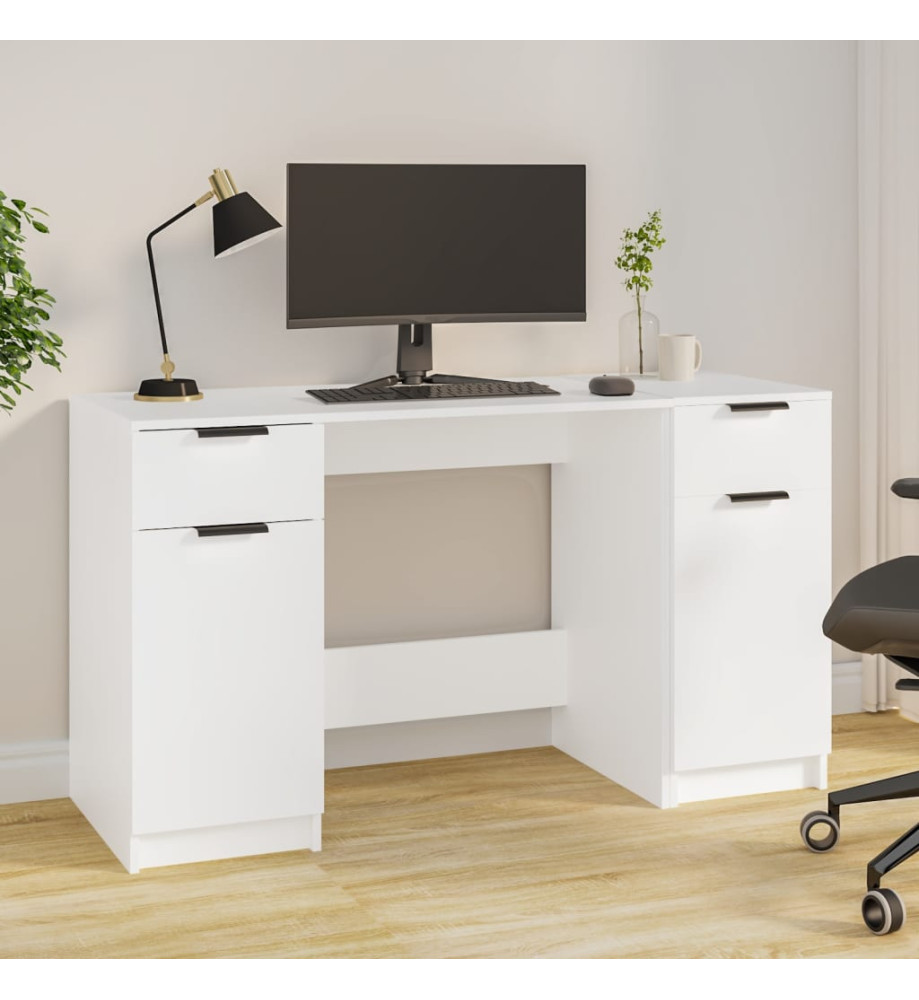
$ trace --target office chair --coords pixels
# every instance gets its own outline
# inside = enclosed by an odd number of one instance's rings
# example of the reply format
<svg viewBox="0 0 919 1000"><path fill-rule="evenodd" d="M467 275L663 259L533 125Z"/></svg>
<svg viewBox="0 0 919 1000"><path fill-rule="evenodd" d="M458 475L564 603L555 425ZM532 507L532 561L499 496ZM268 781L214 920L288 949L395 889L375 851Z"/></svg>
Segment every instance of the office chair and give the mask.
<svg viewBox="0 0 919 1000"><path fill-rule="evenodd" d="M857 575L842 588L826 614L823 624L824 635L852 651L881 654L916 676L896 681L898 690L919 690L919 556L904 556L880 564ZM919 796L919 771L828 793L828 809L810 812L801 821L800 829L803 840L810 850L820 853L832 850L840 836L840 806L848 804ZM905 906L895 890L880 887L881 878L919 850L919 824L916 824L868 863L867 870L867 892L862 901L862 916L869 929L877 935L892 933L901 928L906 918ZM919 500L919 479L900 479L890 487L897 496Z"/></svg>

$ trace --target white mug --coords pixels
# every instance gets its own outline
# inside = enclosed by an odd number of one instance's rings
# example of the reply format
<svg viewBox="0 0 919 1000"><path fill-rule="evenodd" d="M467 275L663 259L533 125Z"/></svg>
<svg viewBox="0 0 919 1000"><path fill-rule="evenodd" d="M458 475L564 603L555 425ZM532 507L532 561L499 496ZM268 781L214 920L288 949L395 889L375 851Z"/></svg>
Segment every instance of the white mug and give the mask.
<svg viewBox="0 0 919 1000"><path fill-rule="evenodd" d="M659 355L659 380L676 381L689 381L700 368L702 355L700 343L695 336L687 334L658 335Z"/></svg>

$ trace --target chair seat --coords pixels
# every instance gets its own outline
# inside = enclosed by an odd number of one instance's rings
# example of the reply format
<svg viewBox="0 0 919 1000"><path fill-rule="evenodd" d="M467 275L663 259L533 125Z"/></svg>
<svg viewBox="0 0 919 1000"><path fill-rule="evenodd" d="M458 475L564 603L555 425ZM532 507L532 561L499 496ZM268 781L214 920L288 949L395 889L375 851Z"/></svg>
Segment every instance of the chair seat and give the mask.
<svg viewBox="0 0 919 1000"><path fill-rule="evenodd" d="M823 631L826 636L852 651L919 658L919 556L904 556L883 563L868 569L857 575L842 588L824 618Z"/></svg>

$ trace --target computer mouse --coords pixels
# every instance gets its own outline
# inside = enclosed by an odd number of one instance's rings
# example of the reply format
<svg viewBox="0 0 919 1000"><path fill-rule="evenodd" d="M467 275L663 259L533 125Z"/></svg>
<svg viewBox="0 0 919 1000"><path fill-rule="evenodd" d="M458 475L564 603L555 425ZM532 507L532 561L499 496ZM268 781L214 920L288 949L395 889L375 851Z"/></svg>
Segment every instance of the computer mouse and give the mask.
<svg viewBox="0 0 919 1000"><path fill-rule="evenodd" d="M591 378L588 388L590 392L594 394L610 396L634 394L635 384L629 377L609 375L605 374Z"/></svg>

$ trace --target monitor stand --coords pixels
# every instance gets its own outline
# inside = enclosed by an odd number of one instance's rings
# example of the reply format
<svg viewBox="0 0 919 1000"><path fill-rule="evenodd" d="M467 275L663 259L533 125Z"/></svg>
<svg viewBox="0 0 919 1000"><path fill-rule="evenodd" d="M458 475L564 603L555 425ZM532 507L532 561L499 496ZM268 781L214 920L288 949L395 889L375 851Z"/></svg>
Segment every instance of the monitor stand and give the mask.
<svg viewBox="0 0 919 1000"><path fill-rule="evenodd" d="M430 370L433 363L432 341L433 336L431 323L408 323L398 325L397 374L372 380L353 387L358 389L371 388L383 388L399 384L493 382L507 380L459 375L432 374Z"/></svg>

